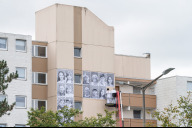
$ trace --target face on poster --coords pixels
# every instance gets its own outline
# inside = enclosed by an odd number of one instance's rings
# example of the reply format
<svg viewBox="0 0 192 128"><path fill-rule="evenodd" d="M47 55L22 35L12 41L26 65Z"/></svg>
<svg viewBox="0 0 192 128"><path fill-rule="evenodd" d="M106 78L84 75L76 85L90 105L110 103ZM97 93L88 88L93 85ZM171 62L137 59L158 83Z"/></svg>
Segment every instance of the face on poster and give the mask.
<svg viewBox="0 0 192 128"><path fill-rule="evenodd" d="M91 89L91 98L96 99L100 98L99 97L99 88L95 86L92 86Z"/></svg>
<svg viewBox="0 0 192 128"><path fill-rule="evenodd" d="M58 68L57 75L57 109L60 110L66 106L70 108L73 108L74 100L74 81L73 81L74 79L73 70L59 69Z"/></svg>
<svg viewBox="0 0 192 128"><path fill-rule="evenodd" d="M92 73L84 71L83 74L83 84L85 85L89 85L90 84L90 80L91 74Z"/></svg>
<svg viewBox="0 0 192 128"><path fill-rule="evenodd" d="M90 85L93 86L98 86L99 77L97 72L91 72L91 81Z"/></svg>
<svg viewBox="0 0 192 128"><path fill-rule="evenodd" d="M90 94L90 85L84 85L83 88L83 97L86 98L90 98L91 97Z"/></svg>
<svg viewBox="0 0 192 128"><path fill-rule="evenodd" d="M99 87L99 99L106 99L106 87Z"/></svg>
<svg viewBox="0 0 192 128"><path fill-rule="evenodd" d="M103 73L99 72L93 72L83 71L83 97L86 98L101 99L105 99L106 97L106 91L107 87L115 87L114 84L114 74Z"/></svg>
<svg viewBox="0 0 192 128"><path fill-rule="evenodd" d="M99 83L98 81L99 86L104 87L108 86L107 85L106 78L107 75L104 73L99 73Z"/></svg>
<svg viewBox="0 0 192 128"><path fill-rule="evenodd" d="M114 74L107 74L107 86L111 87L115 87L114 80Z"/></svg>

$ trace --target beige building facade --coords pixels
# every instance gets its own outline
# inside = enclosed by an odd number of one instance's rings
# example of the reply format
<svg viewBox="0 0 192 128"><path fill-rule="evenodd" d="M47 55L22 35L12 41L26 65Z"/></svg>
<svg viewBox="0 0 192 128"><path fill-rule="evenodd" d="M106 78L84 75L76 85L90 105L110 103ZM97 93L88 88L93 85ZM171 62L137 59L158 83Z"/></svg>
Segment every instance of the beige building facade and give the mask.
<svg viewBox="0 0 192 128"><path fill-rule="evenodd" d="M36 12L36 41L33 41L33 53L32 63L33 79L32 96L34 105L32 106L40 107L45 105L48 110L57 111L61 96L61 91L59 89L62 76L59 71L71 71L73 82L70 84L73 95L71 95L71 102L76 109L77 105L84 113L74 120L80 120L88 117L97 116L98 113L105 114L104 110L106 109L110 111L117 111L117 108L109 107L106 106L106 100L92 97L86 98L84 90L85 92L86 87L90 87L90 90L98 89L98 90L104 87L97 86L93 87L89 85L84 86L86 84L84 76L90 74L90 79L94 76L91 74L98 74L98 78L101 78L103 73L107 84L109 76L113 79L113 86L107 86L105 89L121 91L122 93L123 109L125 125L126 127L142 126L142 96L138 89L128 86L116 84L117 81L126 82L137 85L144 84L151 82L150 65L150 57L139 57L120 55L115 54L114 49L114 28L107 25L87 8L57 4L51 6ZM156 97L153 93L153 87L147 90L146 102L147 110L150 112L156 109ZM156 121L152 119L151 115L147 113L147 121L156 125ZM66 102L69 102L67 98L67 91L64 98ZM118 120L118 116L113 118ZM65 77L68 78L67 72ZM93 96L95 92L91 92ZM66 86L68 82L65 81ZM90 83L94 82L90 80Z"/></svg>

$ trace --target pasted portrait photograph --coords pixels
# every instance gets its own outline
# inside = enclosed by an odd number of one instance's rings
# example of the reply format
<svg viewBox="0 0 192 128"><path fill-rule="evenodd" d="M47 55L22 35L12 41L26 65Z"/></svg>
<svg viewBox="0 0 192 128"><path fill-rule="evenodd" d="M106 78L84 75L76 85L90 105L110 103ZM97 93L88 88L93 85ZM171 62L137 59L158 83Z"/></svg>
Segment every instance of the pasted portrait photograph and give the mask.
<svg viewBox="0 0 192 128"><path fill-rule="evenodd" d="M86 85L90 84L90 80L91 72L83 71L83 84L87 84Z"/></svg>
<svg viewBox="0 0 192 128"><path fill-rule="evenodd" d="M98 86L99 76L98 78L98 73L96 72L91 72L91 84L89 85L94 86Z"/></svg>
<svg viewBox="0 0 192 128"><path fill-rule="evenodd" d="M86 98L91 98L90 93L91 89L90 91L90 85L83 85L83 97Z"/></svg>
<svg viewBox="0 0 192 128"><path fill-rule="evenodd" d="M107 74L107 86L114 87L115 83L114 85L114 74Z"/></svg>
<svg viewBox="0 0 192 128"><path fill-rule="evenodd" d="M106 99L106 87L99 87L99 99Z"/></svg>
<svg viewBox="0 0 192 128"><path fill-rule="evenodd" d="M69 84L73 84L73 76L74 78L73 71L71 70L67 70L66 73L66 83Z"/></svg>
<svg viewBox="0 0 192 128"><path fill-rule="evenodd" d="M99 91L98 87L91 87L91 98L96 99L100 98L99 97Z"/></svg>
<svg viewBox="0 0 192 128"><path fill-rule="evenodd" d="M107 82L106 81L107 75L104 73L99 73L99 81L98 85L104 87L108 86L107 85Z"/></svg>
<svg viewBox="0 0 192 128"><path fill-rule="evenodd" d="M74 91L73 84L66 84L66 96L69 97L73 97L74 95Z"/></svg>
<svg viewBox="0 0 192 128"><path fill-rule="evenodd" d="M57 83L60 83L65 84L67 80L66 77L66 75L65 70L58 70L57 77Z"/></svg>
<svg viewBox="0 0 192 128"><path fill-rule="evenodd" d="M74 103L73 98L66 97L65 106L67 106L69 108L73 108L73 101Z"/></svg>
<svg viewBox="0 0 192 128"><path fill-rule="evenodd" d="M64 108L65 104L65 97L64 96L60 96L58 97L57 98L57 110L62 110L60 109Z"/></svg>
<svg viewBox="0 0 192 128"><path fill-rule="evenodd" d="M65 84L58 83L57 86L57 95L60 96L65 96L66 90Z"/></svg>

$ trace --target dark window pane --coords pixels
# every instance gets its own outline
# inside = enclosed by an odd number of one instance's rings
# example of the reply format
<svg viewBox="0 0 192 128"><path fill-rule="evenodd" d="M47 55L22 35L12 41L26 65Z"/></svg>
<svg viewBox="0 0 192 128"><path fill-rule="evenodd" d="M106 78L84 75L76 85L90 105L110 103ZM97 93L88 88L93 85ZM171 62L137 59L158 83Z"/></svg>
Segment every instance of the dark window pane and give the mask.
<svg viewBox="0 0 192 128"><path fill-rule="evenodd" d="M7 39L0 38L0 49L6 49L7 47Z"/></svg>
<svg viewBox="0 0 192 128"><path fill-rule="evenodd" d="M141 119L141 110L135 110L133 111L134 115L134 118L137 119Z"/></svg>
<svg viewBox="0 0 192 128"><path fill-rule="evenodd" d="M46 74L40 74L39 72L38 77L38 83L45 84L46 84Z"/></svg>
<svg viewBox="0 0 192 128"><path fill-rule="evenodd" d="M81 110L82 106L82 103L80 102L75 102L75 109Z"/></svg>
<svg viewBox="0 0 192 128"><path fill-rule="evenodd" d="M27 127L24 125L15 125L15 127Z"/></svg>
<svg viewBox="0 0 192 128"><path fill-rule="evenodd" d="M6 97L5 95L0 95L0 102L4 101Z"/></svg>
<svg viewBox="0 0 192 128"><path fill-rule="evenodd" d="M81 48L74 48L74 56L77 57L81 57Z"/></svg>
<svg viewBox="0 0 192 128"><path fill-rule="evenodd" d="M42 57L46 57L46 47L38 47L38 56Z"/></svg>
<svg viewBox="0 0 192 128"><path fill-rule="evenodd" d="M16 107L25 107L25 97L16 97Z"/></svg>
<svg viewBox="0 0 192 128"><path fill-rule="evenodd" d="M18 78L23 79L25 79L25 68L16 68L18 74Z"/></svg>
<svg viewBox="0 0 192 128"><path fill-rule="evenodd" d="M190 81L188 81L187 84L187 91L192 91L192 82Z"/></svg>
<svg viewBox="0 0 192 128"><path fill-rule="evenodd" d="M27 50L26 49L26 41L24 40L16 40L16 50L23 51Z"/></svg>
<svg viewBox="0 0 192 128"><path fill-rule="evenodd" d="M6 124L0 124L0 127L6 127Z"/></svg>
<svg viewBox="0 0 192 128"><path fill-rule="evenodd" d="M141 94L141 89L136 87L133 87L133 93L136 94Z"/></svg>
<svg viewBox="0 0 192 128"><path fill-rule="evenodd" d="M46 102L44 101L38 101L38 108L40 111L41 107L44 107L46 110Z"/></svg>
<svg viewBox="0 0 192 128"><path fill-rule="evenodd" d="M75 75L75 83L81 83L81 75Z"/></svg>

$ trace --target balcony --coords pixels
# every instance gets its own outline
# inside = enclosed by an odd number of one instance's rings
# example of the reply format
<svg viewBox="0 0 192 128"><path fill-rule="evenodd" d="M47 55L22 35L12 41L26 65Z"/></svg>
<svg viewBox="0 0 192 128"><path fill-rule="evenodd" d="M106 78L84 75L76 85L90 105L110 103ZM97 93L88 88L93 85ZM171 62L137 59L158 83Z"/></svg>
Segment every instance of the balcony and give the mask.
<svg viewBox="0 0 192 128"><path fill-rule="evenodd" d="M124 126L127 127L143 127L143 120L141 119L124 119ZM157 121L155 120L146 120L146 126L148 127L152 127L150 126L155 127L157 126ZM119 127L119 122L117 122L117 127Z"/></svg>
<svg viewBox="0 0 192 128"><path fill-rule="evenodd" d="M142 94L134 94L122 93L122 103L124 107L130 106L131 107L142 107L143 105L143 99ZM156 107L156 96L154 95L147 95L146 94L145 99L146 108L153 109L157 108Z"/></svg>

